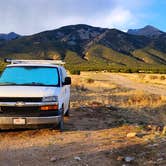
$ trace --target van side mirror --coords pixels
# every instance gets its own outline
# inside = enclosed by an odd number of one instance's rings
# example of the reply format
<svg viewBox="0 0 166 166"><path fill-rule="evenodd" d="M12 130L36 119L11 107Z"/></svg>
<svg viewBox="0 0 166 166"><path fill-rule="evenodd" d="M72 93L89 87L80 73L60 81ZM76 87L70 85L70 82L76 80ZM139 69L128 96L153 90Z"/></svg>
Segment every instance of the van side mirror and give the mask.
<svg viewBox="0 0 166 166"><path fill-rule="evenodd" d="M65 77L65 81L64 81L63 85L71 85L71 77Z"/></svg>
<svg viewBox="0 0 166 166"><path fill-rule="evenodd" d="M12 59L10 58L4 58L4 62L7 63L11 63L12 61Z"/></svg>

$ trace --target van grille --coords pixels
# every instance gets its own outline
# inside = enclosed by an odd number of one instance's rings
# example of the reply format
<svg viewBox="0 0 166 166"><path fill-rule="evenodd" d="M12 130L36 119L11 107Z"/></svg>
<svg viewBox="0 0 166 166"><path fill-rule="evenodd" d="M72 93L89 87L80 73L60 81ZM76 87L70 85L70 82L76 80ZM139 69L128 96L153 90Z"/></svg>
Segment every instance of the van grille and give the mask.
<svg viewBox="0 0 166 166"><path fill-rule="evenodd" d="M40 97L0 97L0 102L21 102L19 101L26 102L41 102L42 100L42 98Z"/></svg>
<svg viewBox="0 0 166 166"><path fill-rule="evenodd" d="M39 117L52 116L56 116L60 113L59 112L58 110L54 110L42 111L41 112L40 107L17 107L9 106L11 107L7 106L1 106L0 117Z"/></svg>

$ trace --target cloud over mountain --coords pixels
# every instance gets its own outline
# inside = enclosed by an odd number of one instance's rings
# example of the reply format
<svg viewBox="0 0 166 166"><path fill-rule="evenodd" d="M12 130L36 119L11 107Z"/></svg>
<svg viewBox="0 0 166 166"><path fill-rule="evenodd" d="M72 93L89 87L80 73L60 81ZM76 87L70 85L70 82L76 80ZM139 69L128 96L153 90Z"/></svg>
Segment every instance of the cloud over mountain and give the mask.
<svg viewBox="0 0 166 166"><path fill-rule="evenodd" d="M0 11L0 17L1 23L0 32L5 33L12 31L18 32L20 34L30 34L42 31L48 29L52 29L60 27L66 25L83 23L92 25L105 27L112 28L125 29L132 28L138 24L141 24L140 20L142 19L143 11L144 7L149 6L152 1L148 0L145 2L141 0L138 2L130 0L125 1L121 0L95 0L91 1L87 0L81 1L83 0L60 0L62 1L56 0L23 0L20 1L16 0L6 0L1 2Z"/></svg>

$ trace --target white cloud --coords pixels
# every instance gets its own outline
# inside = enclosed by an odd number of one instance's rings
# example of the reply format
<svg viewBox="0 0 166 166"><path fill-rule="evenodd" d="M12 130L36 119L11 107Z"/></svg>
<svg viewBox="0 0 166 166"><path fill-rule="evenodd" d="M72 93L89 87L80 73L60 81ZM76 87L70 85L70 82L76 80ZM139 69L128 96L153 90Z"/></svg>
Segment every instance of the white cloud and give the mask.
<svg viewBox="0 0 166 166"><path fill-rule="evenodd" d="M131 25L135 25L137 21L136 20L136 16L129 10L122 7L117 7L115 8L107 13L106 13L103 15L102 15L95 20L92 24L98 26L100 26L112 28L116 28L125 29Z"/></svg>
<svg viewBox="0 0 166 166"><path fill-rule="evenodd" d="M12 31L22 34L30 34L46 30L58 28L58 27L71 24L77 24L81 23L84 24L88 24L102 27L113 28L127 29L131 26L136 25L135 26L139 24L140 16L140 9L145 5L152 0L146 0L146 3L142 0L137 1L129 0L68 0L10 0L6 0L1 2L0 9L0 33L6 33Z"/></svg>

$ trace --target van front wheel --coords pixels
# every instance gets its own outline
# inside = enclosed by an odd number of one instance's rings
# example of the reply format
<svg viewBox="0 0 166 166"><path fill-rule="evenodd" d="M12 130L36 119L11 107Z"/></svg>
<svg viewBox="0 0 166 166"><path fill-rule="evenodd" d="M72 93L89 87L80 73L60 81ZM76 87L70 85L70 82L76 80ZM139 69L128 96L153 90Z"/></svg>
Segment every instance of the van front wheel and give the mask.
<svg viewBox="0 0 166 166"><path fill-rule="evenodd" d="M58 127L62 133L63 129L64 131L64 110L63 107L60 114L61 116L58 126Z"/></svg>
<svg viewBox="0 0 166 166"><path fill-rule="evenodd" d="M65 116L68 117L70 116L70 103L69 101L67 112L66 110Z"/></svg>

